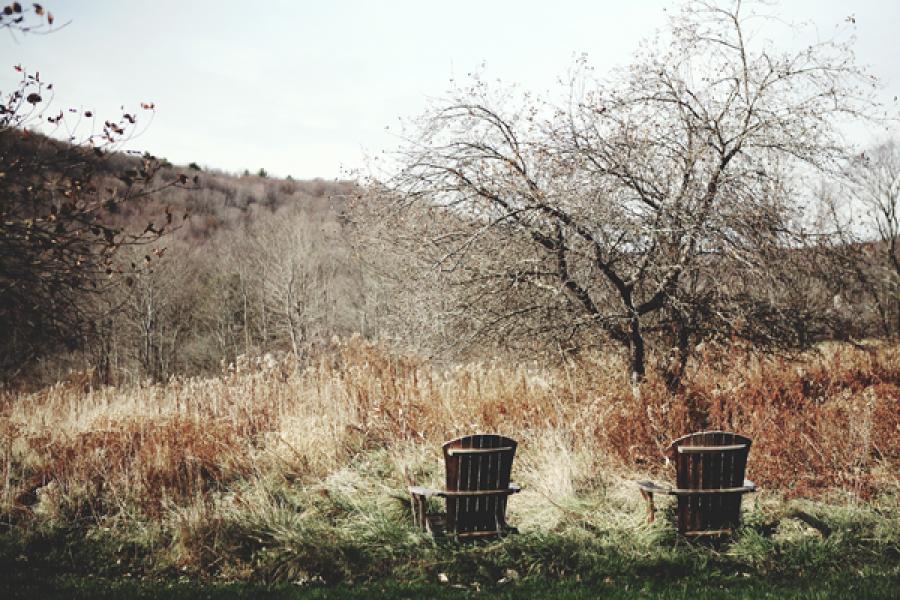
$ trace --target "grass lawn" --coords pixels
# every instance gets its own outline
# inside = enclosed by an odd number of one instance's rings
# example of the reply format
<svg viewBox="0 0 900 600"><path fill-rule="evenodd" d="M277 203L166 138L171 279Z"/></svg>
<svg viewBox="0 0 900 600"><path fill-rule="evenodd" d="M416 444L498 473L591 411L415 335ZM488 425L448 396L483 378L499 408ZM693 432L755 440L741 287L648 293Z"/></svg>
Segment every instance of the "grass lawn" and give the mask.
<svg viewBox="0 0 900 600"><path fill-rule="evenodd" d="M310 530L295 521L298 510L292 508L278 528L285 541L265 539L254 548L250 543L266 532L266 523L249 522L228 527L229 537L209 538L219 545L203 548L212 566L201 572L176 565L172 541L146 535L130 542L123 532L98 528L14 530L0 534L0 599L253 598L313 599L334 598L651 598L670 599L803 598L894 599L900 586L900 559L895 502L837 505L808 501L782 501L775 498L748 506L739 536L724 544L690 544L676 536L674 526L665 518L651 525L599 516L588 522L563 523L553 531L531 531L476 545L439 542L412 530L407 520L369 510L363 523L333 509L327 514L343 517L329 525L322 516ZM341 499L335 494L319 500L329 506Z"/></svg>
<svg viewBox="0 0 900 600"><path fill-rule="evenodd" d="M342 585L327 587L282 584L268 587L256 584L238 583L213 583L193 581L153 581L122 578L112 579L78 576L52 576L40 577L33 574L12 574L0 583L0 597L8 599L107 599L111 600L151 598L224 600L228 599L263 598L290 600L404 598L523 598L586 599L590 598L727 599L731 600L764 598L807 599L846 598L851 599L894 599L900 586L900 573L866 573L859 573L787 580L764 580L752 579L705 581L687 578L664 581L621 580L588 584L571 581L532 581L481 588L435 584L398 584L393 582L371 583L355 586Z"/></svg>

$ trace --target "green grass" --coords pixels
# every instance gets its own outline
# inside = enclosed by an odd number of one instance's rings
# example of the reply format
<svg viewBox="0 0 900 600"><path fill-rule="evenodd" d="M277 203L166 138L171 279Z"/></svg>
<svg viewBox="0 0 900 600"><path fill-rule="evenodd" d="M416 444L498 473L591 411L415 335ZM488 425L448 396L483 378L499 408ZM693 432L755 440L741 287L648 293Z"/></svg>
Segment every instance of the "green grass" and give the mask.
<svg viewBox="0 0 900 600"><path fill-rule="evenodd" d="M25 599L106 599L111 600L152 598L221 600L259 598L308 600L336 598L357 599L398 598L424 598L447 599L487 597L494 598L553 598L567 600L602 598L617 599L631 598L712 600L721 598L730 600L768 598L793 599L893 599L900 581L896 575L862 573L837 577L777 581L759 580L723 580L717 583L696 581L691 579L664 582L634 580L612 581L592 585L571 581L533 581L489 587L430 584L401 584L394 582L371 583L357 586L296 586L285 584L271 586L243 583L210 583L186 581L163 582L120 579L116 580L72 576L38 579L15 577L0 582L0 595L8 600Z"/></svg>
<svg viewBox="0 0 900 600"><path fill-rule="evenodd" d="M313 500L212 521L198 517L175 527L147 525L144 529L89 525L77 529L49 525L29 530L12 529L0 534L0 572L84 573L116 578L126 575L170 578L183 575L210 580L236 580L266 583L321 581L330 585L392 580L413 584L435 582L442 573L452 581L492 585L512 572L521 580L564 581L578 577L589 584L614 579L677 581L687 578L704 585L730 579L773 580L870 571L889 574L900 567L899 527L891 511L883 512L867 506L834 506L806 501L754 507L746 513L744 526L735 540L719 544L695 544L680 538L665 518L650 526L585 515L541 529L535 528L496 541L462 545L451 540L437 541L413 529L405 515L387 504L380 510L374 505L347 506L347 498L318 496Z"/></svg>
<svg viewBox="0 0 900 600"><path fill-rule="evenodd" d="M373 454L313 485L287 485L277 481L259 480L216 492L194 504L168 505L158 518L124 511L99 519L78 519L35 513L31 519L14 525L0 525L0 598L228 598L257 597L290 598L467 597L479 589L499 597L594 598L892 598L900 585L900 523L897 498L889 494L864 502L846 498L786 501L774 494L759 494L745 501L744 524L735 539L716 544L693 544L675 534L671 507L664 502L656 523L648 524L635 486L612 481L551 502L526 491L516 498L512 519L523 533L476 545L438 541L413 528L401 485L385 473L383 455Z"/></svg>
<svg viewBox="0 0 900 600"><path fill-rule="evenodd" d="M830 505L821 502L801 501L753 504L745 514L745 524L735 540L718 544L694 544L679 538L665 517L652 526L617 522L590 512L598 506L585 504L582 517L488 543L462 545L451 541L439 542L414 531L392 504L336 491L331 494L279 499L281 508L236 515L233 521L218 521L212 530L183 529L180 540L163 529L137 532L111 527L65 528L48 526L25 533L11 529L0 535L0 598L207 598L211 600L237 598L323 599L328 598L652 598L666 599L765 598L894 598L900 585L900 553L892 500L883 511L875 504ZM179 562L195 565L197 548L206 548L207 569L178 567Z"/></svg>

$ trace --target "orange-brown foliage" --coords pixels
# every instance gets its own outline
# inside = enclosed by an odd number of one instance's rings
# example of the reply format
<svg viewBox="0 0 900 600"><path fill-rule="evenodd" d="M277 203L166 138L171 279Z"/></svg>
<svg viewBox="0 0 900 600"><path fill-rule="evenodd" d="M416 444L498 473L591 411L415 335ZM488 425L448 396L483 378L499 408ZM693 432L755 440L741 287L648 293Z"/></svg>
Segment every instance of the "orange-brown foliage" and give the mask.
<svg viewBox="0 0 900 600"><path fill-rule="evenodd" d="M32 486L39 477L42 486L55 481L52 492L63 498L83 497L88 504L73 508L76 512L89 511L92 516L104 514L117 507L103 505L112 502L124 506L126 502L134 503L148 514L157 516L165 500L180 502L224 485L238 476L247 474L246 447L234 428L218 423L202 423L197 420L176 417L157 422L130 420L113 421L105 428L79 432L71 436L56 436L49 434L31 437L28 441L33 452L43 460L40 472L32 480ZM88 494L72 493L89 487Z"/></svg>
<svg viewBox="0 0 900 600"><path fill-rule="evenodd" d="M808 356L799 362L782 358L762 359L753 356L731 357L737 363L729 372L720 367L728 358L719 357L694 372L682 393L666 399L659 384L652 387L653 393L643 396L647 418L642 418L640 402L628 400L613 427L627 442L609 446L620 458L638 463L655 459L661 439L703 429L726 429L740 432L754 439L749 468L754 480L766 487L782 490L789 496L812 494L834 488L852 492L864 498L878 491L873 471L879 465L895 466L900 458L900 386L896 349L858 350L839 348Z"/></svg>
<svg viewBox="0 0 900 600"><path fill-rule="evenodd" d="M71 517L108 515L135 508L152 517L166 505L205 497L210 491L232 489L236 481L272 475L314 481L347 464L356 452L413 443L434 445L463 432L492 430L516 436L524 453L560 431L571 450L592 456L593 464L616 468L624 473L653 472L661 468L661 452L670 439L694 430L718 428L740 431L755 440L747 474L764 489L779 490L788 496L813 495L836 489L867 498L886 485L895 486L900 452L900 347L883 345L866 350L834 345L797 359L767 358L738 350L710 352L691 370L681 393L669 395L663 382L650 378L636 398L621 376L620 366L610 359L589 359L557 369L492 364L439 369L419 359L399 357L354 339L311 368L299 372L291 361L269 369L247 363L221 378L176 380L160 385L90 391L61 384L30 395L8 396L0 402L0 450L5 513L26 515L43 494L56 500L47 504Z"/></svg>

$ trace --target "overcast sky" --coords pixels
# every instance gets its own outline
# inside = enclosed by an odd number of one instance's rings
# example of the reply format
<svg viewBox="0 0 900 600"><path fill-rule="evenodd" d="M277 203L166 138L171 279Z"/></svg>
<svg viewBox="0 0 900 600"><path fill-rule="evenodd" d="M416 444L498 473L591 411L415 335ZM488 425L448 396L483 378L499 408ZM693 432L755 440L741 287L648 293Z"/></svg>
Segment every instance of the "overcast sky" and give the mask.
<svg viewBox="0 0 900 600"><path fill-rule="evenodd" d="M44 36L0 35L0 91L8 91L18 78L11 66L19 64L55 84L57 106L92 109L102 116L118 116L120 104L132 109L142 102L155 102L157 109L152 126L130 145L183 164L191 162L232 171L265 169L278 176L334 178L363 163L363 156L398 146L394 133L399 119L420 115L430 98L441 97L453 77L460 79L473 70L540 93L554 88L578 54L587 53L599 73L628 62L638 43L665 24L666 13L679 5L673 0L414 1L310 0L245 2L173 0L43 0L59 22L72 21L60 31ZM890 105L900 92L900 62L897 46L900 6L899 0L787 0L776 10L788 21L812 20L820 38L832 34L851 14L856 18L857 59L883 80L882 96Z"/></svg>

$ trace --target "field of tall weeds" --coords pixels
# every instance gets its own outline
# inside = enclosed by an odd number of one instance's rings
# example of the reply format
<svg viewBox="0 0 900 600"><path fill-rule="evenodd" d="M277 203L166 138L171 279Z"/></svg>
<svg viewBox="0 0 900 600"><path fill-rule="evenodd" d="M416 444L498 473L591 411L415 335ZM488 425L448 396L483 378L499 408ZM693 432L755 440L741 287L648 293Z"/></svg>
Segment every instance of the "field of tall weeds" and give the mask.
<svg viewBox="0 0 900 600"><path fill-rule="evenodd" d="M173 572L247 579L332 582L389 576L414 579L442 573L488 581L515 576L600 577L646 570L681 572L713 564L728 572L790 572L885 561L896 575L900 543L900 345L826 345L796 358L764 356L741 348L705 348L691 368L680 391L674 394L652 376L635 395L617 358L594 356L552 367L498 362L442 367L352 338L309 366L242 359L214 379L171 379L168 383L92 389L77 377L30 394L6 393L0 405L0 564L44 560L145 574ZM690 431L715 428L738 431L754 439L747 472L762 491L745 499L745 528L726 552L701 550L677 538L664 500L665 517L650 525L633 478L671 478L661 458L668 441ZM510 501L510 519L523 533L490 544L460 549L432 540L412 527L406 484L439 484L442 474L439 449L445 439L471 432L500 432L520 441L512 476L525 490Z"/></svg>

